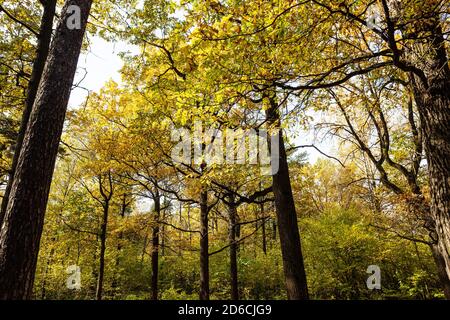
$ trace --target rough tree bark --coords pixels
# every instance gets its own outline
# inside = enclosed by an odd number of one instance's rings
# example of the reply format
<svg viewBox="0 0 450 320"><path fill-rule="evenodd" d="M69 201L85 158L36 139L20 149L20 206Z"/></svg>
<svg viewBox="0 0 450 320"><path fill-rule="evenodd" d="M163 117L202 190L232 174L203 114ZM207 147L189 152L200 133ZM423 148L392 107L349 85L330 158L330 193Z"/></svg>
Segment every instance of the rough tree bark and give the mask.
<svg viewBox="0 0 450 320"><path fill-rule="evenodd" d="M433 35L428 40L426 46L429 57L419 68L424 71L423 78L416 75L411 76L413 84L415 98L419 113L428 167L431 202L431 213L435 223L435 227L438 238L437 247L445 263L446 278L450 278L450 73L444 39L438 18L433 21L429 21L423 28Z"/></svg>
<svg viewBox="0 0 450 320"><path fill-rule="evenodd" d="M296 212L290 181L287 157L282 132L280 131L277 135L279 147L279 169L272 177L276 211L283 261L283 265L286 283L288 299L293 300L307 299L309 298L305 271ZM266 112L267 124L280 127L280 120L278 110L278 106L274 98L269 98L270 102L270 107ZM269 148L271 145L271 138L268 134L268 140ZM275 152L272 147L271 152Z"/></svg>
<svg viewBox="0 0 450 320"><path fill-rule="evenodd" d="M27 299L31 297L40 241L49 191L67 106L81 48L86 25L91 6L93 0L68 0L65 4L47 60L26 131L15 174L6 212L0 234L0 299ZM80 8L81 18L81 28L69 30L66 23L71 14L66 9L71 5L76 5Z"/></svg>
<svg viewBox="0 0 450 320"><path fill-rule="evenodd" d="M429 178L431 198L431 211L435 222L436 230L438 237L438 246L444 259L446 266L446 273L450 278L450 115L449 100L450 87L447 81L446 89L442 88L443 91L440 97L439 93L431 94L428 93L433 89L423 92L423 86L416 86L417 100L420 100L420 107L419 107L424 135L425 148L429 171Z"/></svg>
<svg viewBox="0 0 450 320"><path fill-rule="evenodd" d="M10 171L8 176L8 180L2 201L0 211L0 228L2 223L6 210L14 176L23 142L24 137L28 122L33 106L49 51L52 34L53 20L55 14L56 0L43 1L43 14L41 20L39 33L37 41L36 55L33 64L30 80L27 89L25 107L22 116L21 123L16 141L15 150Z"/></svg>
<svg viewBox="0 0 450 320"><path fill-rule="evenodd" d="M445 260L442 255L440 249L437 244L431 244L430 248L432 252L433 258L437 267L437 271L440 282L444 292L445 298L450 301L450 280L446 271L446 265Z"/></svg>

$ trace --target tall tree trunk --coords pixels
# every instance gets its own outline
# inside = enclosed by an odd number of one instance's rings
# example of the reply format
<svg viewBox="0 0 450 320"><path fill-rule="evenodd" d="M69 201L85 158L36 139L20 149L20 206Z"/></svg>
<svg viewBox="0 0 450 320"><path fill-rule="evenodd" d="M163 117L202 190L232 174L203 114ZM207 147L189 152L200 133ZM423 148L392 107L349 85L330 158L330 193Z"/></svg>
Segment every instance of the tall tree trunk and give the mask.
<svg viewBox="0 0 450 320"><path fill-rule="evenodd" d="M262 223L262 247L264 254L267 254L267 247L266 230L266 220L263 217ZM265 212L264 211L264 203L261 203L260 206L261 216L264 217Z"/></svg>
<svg viewBox="0 0 450 320"><path fill-rule="evenodd" d="M159 221L161 212L160 197L159 195L156 195L154 199L155 205L155 212L154 221L155 225L153 226L152 237L152 254L151 258L152 262L152 275L151 280L152 296L152 300L158 300L158 281L159 259L159 230L160 232Z"/></svg>
<svg viewBox="0 0 450 320"><path fill-rule="evenodd" d="M145 232L144 240L141 253L140 262L140 266L142 270L143 266L145 256L148 243L148 232Z"/></svg>
<svg viewBox="0 0 450 320"><path fill-rule="evenodd" d="M97 300L102 300L103 290L104 277L105 259L106 245L107 231L107 227L109 212L109 201L106 201L103 207L103 213L101 229L100 238L100 244L99 267L99 271L97 280L96 297Z"/></svg>
<svg viewBox="0 0 450 320"><path fill-rule="evenodd" d="M446 266L445 261L437 244L429 245L432 252L433 258L437 267L437 271L440 282L444 292L445 298L450 301L450 280L446 271Z"/></svg>
<svg viewBox="0 0 450 320"><path fill-rule="evenodd" d="M118 273L119 268L120 264L122 248L123 233L122 229L118 234L117 249L117 254L115 262L115 268L116 272L114 273L114 277L112 283L112 288L115 289L118 287L120 281ZM122 198L122 203L120 212L120 216L123 224L123 220L125 216L126 210L128 206L127 200L127 196L125 193Z"/></svg>
<svg viewBox="0 0 450 320"><path fill-rule="evenodd" d="M27 299L31 297L40 241L53 171L69 98L92 0L67 0L62 12L60 21L49 53L25 135L16 170L6 212L0 234L0 299ZM69 30L66 23L70 15L66 9L71 5L76 5L80 7L81 19L81 29Z"/></svg>
<svg viewBox="0 0 450 320"><path fill-rule="evenodd" d="M441 97L435 95L427 94L421 95L420 99L423 99L421 114L427 160L429 171L429 177L431 200L431 210L435 225L438 238L438 247L446 264L445 271L450 278L450 106L449 102L450 86L447 82L446 88Z"/></svg>
<svg viewBox="0 0 450 320"><path fill-rule="evenodd" d="M186 229L191 230L192 230L191 225L191 220L190 211L191 207L192 206L188 205L187 214L187 218L188 228ZM189 232L189 245L192 246L192 232Z"/></svg>
<svg viewBox="0 0 450 320"><path fill-rule="evenodd" d="M277 238L277 225L275 220L273 220L272 223L272 240L275 242Z"/></svg>
<svg viewBox="0 0 450 320"><path fill-rule="evenodd" d="M307 299L309 298L305 271L296 212L294 202L290 181L287 157L282 132L280 131L276 136L279 146L279 168L277 172L273 174L272 178L279 234L283 260L283 265L287 290L288 299L293 300ZM270 107L266 112L267 122L271 125L273 124L280 128L280 120L278 112L278 106L274 98L270 98ZM270 148L271 146L271 138L268 134L268 142ZM272 145L271 152L275 152Z"/></svg>
<svg viewBox="0 0 450 320"><path fill-rule="evenodd" d="M159 233L160 243L159 247L161 248L160 253L160 254L163 258L165 255L166 242L165 233L166 227L165 229L165 224L163 224L161 225ZM161 221L166 221L166 217L164 209L160 214Z"/></svg>
<svg viewBox="0 0 450 320"><path fill-rule="evenodd" d="M183 231L180 230L179 233L179 237L178 241L179 243L178 248L178 252L177 254L180 258L182 255L182 244L181 246L183 239ZM183 214L182 210L183 206L181 201L179 204L179 224L182 225L183 225Z"/></svg>
<svg viewBox="0 0 450 320"><path fill-rule="evenodd" d="M52 34L53 20L55 14L56 0L49 0L43 3L43 14L41 20L36 51L36 55L33 64L30 80L28 84L27 90L25 107L22 115L21 124L16 141L15 149L12 161L12 165L9 174L8 179L1 205L0 212L0 228L2 223L6 210L15 172L23 142L24 137L28 122L36 96L49 51Z"/></svg>
<svg viewBox="0 0 450 320"><path fill-rule="evenodd" d="M431 201L431 213L435 223L436 232L438 237L438 248L445 263L445 271L450 279L450 74L444 40L439 24L439 17L434 21L426 23L425 28L433 35L425 47L429 55L427 61L420 67L424 72L424 79L415 75L411 77L414 91L414 95L419 112L427 162L428 166Z"/></svg>
<svg viewBox="0 0 450 320"><path fill-rule="evenodd" d="M201 223L200 232L200 292L199 296L200 300L209 300L210 291L209 284L209 247L208 224L208 196L207 191L202 191L200 195L200 225Z"/></svg>
<svg viewBox="0 0 450 320"><path fill-rule="evenodd" d="M450 301L450 279L449 275L446 271L446 267L445 258L442 253L439 247L437 238L438 238L435 226L435 222L433 216L431 215L429 202L428 203L419 191L415 194L419 196L419 200L411 204L418 210L426 221L424 227L429 233L431 242L429 246L433 258L435 263L438 277L443 291L446 299Z"/></svg>
<svg viewBox="0 0 450 320"><path fill-rule="evenodd" d="M236 234L237 214L237 210L235 202L234 195L231 194L229 197L228 209L229 215L229 235L230 269L231 296L231 300L239 300L238 277L237 252Z"/></svg>
<svg viewBox="0 0 450 320"><path fill-rule="evenodd" d="M98 279L98 273L97 254L97 249L96 247L94 251L93 249L92 260L92 269L91 276L92 274L92 279ZM93 293L93 295L95 295L97 287L97 286L96 282L92 282L89 287L89 291ZM99 241L99 236L97 233L96 238L96 243L100 242Z"/></svg>

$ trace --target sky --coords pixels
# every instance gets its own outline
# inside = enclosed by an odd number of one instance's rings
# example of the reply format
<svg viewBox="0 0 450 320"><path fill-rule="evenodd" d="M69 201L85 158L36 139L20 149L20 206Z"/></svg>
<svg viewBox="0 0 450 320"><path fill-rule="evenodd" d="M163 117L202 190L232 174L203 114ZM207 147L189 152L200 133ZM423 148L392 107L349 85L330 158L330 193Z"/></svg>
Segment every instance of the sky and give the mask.
<svg viewBox="0 0 450 320"><path fill-rule="evenodd" d="M75 108L84 103L89 90L97 93L104 85L107 82L112 79L120 84L121 78L120 73L123 63L119 55L120 52L137 50L130 45L123 42L111 43L99 37L94 37L90 39L90 45L88 51L81 54L79 59L77 73L73 82L83 88L73 88L69 103L69 108Z"/></svg>

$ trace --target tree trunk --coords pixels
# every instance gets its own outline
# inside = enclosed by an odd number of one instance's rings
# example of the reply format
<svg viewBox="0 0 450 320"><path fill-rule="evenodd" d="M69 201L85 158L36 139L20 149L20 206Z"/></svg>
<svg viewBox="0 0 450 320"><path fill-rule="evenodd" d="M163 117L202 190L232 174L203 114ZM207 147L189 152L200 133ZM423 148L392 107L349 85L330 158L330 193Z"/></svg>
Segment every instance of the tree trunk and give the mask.
<svg viewBox="0 0 450 320"><path fill-rule="evenodd" d="M160 254L163 258L165 255L166 241L165 237L165 233L166 227L165 229L165 224L161 224L163 225L160 228L159 234L160 242L160 247L159 245L160 249L161 247ZM160 217L162 217L162 221L166 221L166 218L165 211L163 211L160 213Z"/></svg>
<svg viewBox="0 0 450 320"><path fill-rule="evenodd" d="M447 56L442 32L439 27L439 22L433 22L426 26L433 35L426 47L429 57L422 67L426 80L415 75L411 77L414 91L414 95L419 112L427 162L428 166L431 201L431 213L435 223L436 232L438 237L438 248L444 261L446 274L450 279L450 71L447 60Z"/></svg>
<svg viewBox="0 0 450 320"><path fill-rule="evenodd" d="M107 227L109 212L109 201L104 203L103 211L103 215L101 228L100 239L100 248L99 265L99 269L96 293L96 300L102 300L103 290L104 275L105 259L106 244L107 232Z"/></svg>
<svg viewBox="0 0 450 320"><path fill-rule="evenodd" d="M267 248L266 231L266 221L264 218L262 221L262 247L264 254L267 254ZM264 203L261 203L260 205L261 215L263 218L265 213L264 210Z"/></svg>
<svg viewBox="0 0 450 320"><path fill-rule="evenodd" d="M425 200L425 199L419 191L415 194L419 196L419 202L412 203L412 206L416 207L417 212L423 216L425 220L424 228L428 231L431 243L429 246L436 266L438 277L440 281L441 287L447 300L450 300L450 279L449 275L446 270L445 258L439 248L438 242L439 241L435 239L438 238L435 226L435 222L431 213L429 204ZM416 249L418 244L414 243L416 247Z"/></svg>
<svg viewBox="0 0 450 320"><path fill-rule="evenodd" d="M44 9L41 21L37 45L36 54L33 64L30 80L28 84L26 98L25 108L22 115L21 123L16 142L15 149L12 161L12 165L9 174L8 179L1 205L0 212L0 228L2 223L6 210L15 172L23 142L24 137L28 122L33 106L49 51L52 34L53 20L55 14L56 0L50 0L42 4Z"/></svg>
<svg viewBox="0 0 450 320"><path fill-rule="evenodd" d="M97 249L96 247L94 251L93 249L92 262L92 272L91 274L93 279L98 279L98 274L97 255ZM96 293L96 289L97 287L96 283L92 282L93 283L89 286L90 292L92 292L94 294ZM98 233L96 236L96 243L98 243L99 239Z"/></svg>
<svg viewBox="0 0 450 320"><path fill-rule="evenodd" d="M308 299L308 291L305 271L296 212L294 202L290 181L287 157L282 132L277 133L277 139L279 146L279 167L278 172L274 173L272 177L273 181L273 187L281 248L283 260L283 265L286 283L288 299L293 300ZM268 124L275 124L279 129L280 121L276 102L270 98L271 108L266 111L266 115ZM268 134L268 142L271 152L276 152L271 144L271 138Z"/></svg>
<svg viewBox="0 0 450 320"><path fill-rule="evenodd" d="M229 214L229 239L230 261L230 272L231 294L231 300L239 300L238 277L237 253L236 232L237 214L237 210L236 205L234 199L234 195L230 195L229 198L228 208Z"/></svg>
<svg viewBox="0 0 450 320"><path fill-rule="evenodd" d="M123 232L122 230L118 233L117 246L117 254L115 264L115 268L116 272L114 273L114 277L112 283L112 288L115 289L118 287L120 281L118 273L119 268L121 259L122 246L123 236ZM122 200L120 215L123 224L123 220L125 216L126 210L128 206L127 200L127 196L128 195L124 194Z"/></svg>
<svg viewBox="0 0 450 320"><path fill-rule="evenodd" d="M275 220L273 220L272 223L272 240L275 242L277 238L277 225Z"/></svg>
<svg viewBox="0 0 450 320"><path fill-rule="evenodd" d="M433 258L437 267L437 271L440 282L444 292L445 298L450 301L450 280L446 271L446 266L445 261L437 244L429 245L432 252Z"/></svg>
<svg viewBox="0 0 450 320"><path fill-rule="evenodd" d="M200 300L209 300L210 291L209 286L209 251L208 228L208 196L206 191L202 191L200 195L200 221L201 225L200 234L200 292L199 296Z"/></svg>
<svg viewBox="0 0 450 320"><path fill-rule="evenodd" d="M160 200L160 196L158 195L154 197L155 207L155 214L154 221L155 225L153 226L152 239L152 254L151 258L152 262L152 276L151 280L152 294L152 300L158 300L158 281L159 259L159 230L160 232L159 223L160 215L161 211Z"/></svg>
<svg viewBox="0 0 450 320"><path fill-rule="evenodd" d="M423 100L421 109L422 127L424 133L425 147L429 171L429 177L431 200L431 210L438 238L438 246L446 265L445 269L449 278L450 276L450 107L449 102L450 86L447 84L446 92L442 92L442 96L426 94L420 96ZM444 100L444 95L448 96Z"/></svg>
<svg viewBox="0 0 450 320"><path fill-rule="evenodd" d="M67 0L63 10L44 70L25 135L16 170L6 212L0 234L0 299L29 299L31 296L46 207L59 143L63 127L67 105L69 98L92 0ZM81 29L68 30L66 22L69 17L67 10L69 5L79 5L81 15Z"/></svg>
<svg viewBox="0 0 450 320"><path fill-rule="evenodd" d="M186 229L191 230L192 230L191 226L191 222L190 211L191 207L192 206L188 205L187 214L187 218L188 228ZM192 232L189 232L189 245L192 246Z"/></svg>

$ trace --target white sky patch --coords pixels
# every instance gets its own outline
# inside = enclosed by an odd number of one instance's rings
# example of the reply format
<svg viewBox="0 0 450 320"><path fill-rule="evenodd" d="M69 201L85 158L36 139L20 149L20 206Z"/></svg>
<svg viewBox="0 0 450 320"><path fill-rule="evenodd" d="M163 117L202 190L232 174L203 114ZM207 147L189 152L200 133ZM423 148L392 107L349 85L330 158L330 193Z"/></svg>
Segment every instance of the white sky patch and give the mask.
<svg viewBox="0 0 450 320"><path fill-rule="evenodd" d="M123 66L123 62L119 56L121 52L131 52L139 53L138 48L130 44L123 42L109 42L99 37L94 37L90 39L90 46L87 52L80 55L77 72L75 77L74 84L79 84L80 88L73 88L69 103L69 108L76 108L84 103L89 91L97 92L103 87L105 83L111 79L121 84L121 79L120 70Z"/></svg>
<svg viewBox="0 0 450 320"><path fill-rule="evenodd" d="M154 202L150 199L146 197L139 197L136 203L136 206L138 210L138 212L144 213L148 213L152 211L154 208Z"/></svg>
<svg viewBox="0 0 450 320"><path fill-rule="evenodd" d="M295 126L287 130L287 134L288 136L292 133L294 137L291 141L291 146L298 146L313 145L321 151L327 155L337 157L337 151L335 146L336 140L331 139L330 137L326 138L323 137L323 134L317 134L314 129L315 124L325 121L325 114L322 112L318 112L310 110L306 112L306 115L311 116L313 119L307 128L302 128L299 126ZM313 164L319 159L325 159L327 158L316 149L312 147L306 147L304 148L299 148L295 153L305 152L308 154L308 158L309 162Z"/></svg>

